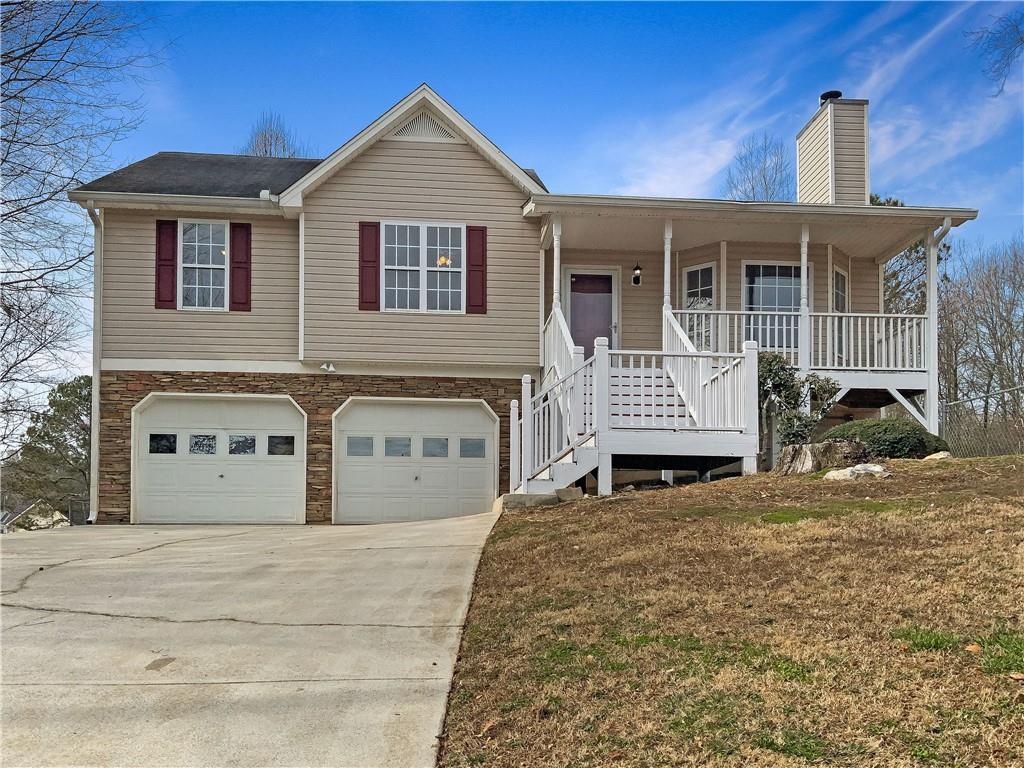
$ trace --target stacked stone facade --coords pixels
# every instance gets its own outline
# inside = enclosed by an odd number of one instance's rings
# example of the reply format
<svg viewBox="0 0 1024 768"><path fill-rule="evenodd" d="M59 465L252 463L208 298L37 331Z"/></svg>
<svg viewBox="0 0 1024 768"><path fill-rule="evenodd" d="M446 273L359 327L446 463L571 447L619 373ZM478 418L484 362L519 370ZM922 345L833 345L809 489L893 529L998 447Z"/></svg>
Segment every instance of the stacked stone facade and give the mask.
<svg viewBox="0 0 1024 768"><path fill-rule="evenodd" d="M306 523L329 523L331 519L332 495L332 413L351 396L484 399L500 418L499 443L499 491L507 489L509 476L509 429L508 418L510 401L519 397L520 382L515 379L452 377L416 377L297 374L108 371L101 374L100 388L99 499L98 523L128 523L130 514L131 472L131 409L150 392L283 394L290 395L307 414L307 468Z"/></svg>

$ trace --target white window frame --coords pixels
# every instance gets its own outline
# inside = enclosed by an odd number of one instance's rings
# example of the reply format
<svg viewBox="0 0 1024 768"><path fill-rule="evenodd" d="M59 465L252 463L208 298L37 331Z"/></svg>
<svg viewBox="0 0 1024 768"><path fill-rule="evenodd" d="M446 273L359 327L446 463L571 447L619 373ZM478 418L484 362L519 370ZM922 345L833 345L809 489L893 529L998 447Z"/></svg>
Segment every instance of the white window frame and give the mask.
<svg viewBox="0 0 1024 768"><path fill-rule="evenodd" d="M846 308L843 312L845 314L851 313L851 294L850 275L846 270L834 265L833 268L833 278L830 285L829 305L830 309L829 311L834 313L840 311L835 308L835 298L836 294L834 276L835 272L844 276L845 282L845 289L844 296Z"/></svg>
<svg viewBox="0 0 1024 768"><path fill-rule="evenodd" d="M741 311L759 311L750 309L747 302L747 286L746 269L747 265L756 266L768 265L801 267L801 260L783 260L743 259L741 263L740 286L740 303ZM814 265L809 260L807 269L808 307L809 311L814 311ZM799 306L791 312L799 313ZM779 311L791 311L789 310L775 310ZM771 310L759 310L763 311L773 311Z"/></svg>
<svg viewBox="0 0 1024 768"><path fill-rule="evenodd" d="M466 237L466 224L457 222L404 220L381 220L380 224L379 241L379 305L382 312L413 314L466 315L467 297L466 289L467 283L466 275L468 264L468 243ZM415 226L420 228L420 257L419 272L420 280L418 309L400 308L390 308L386 307L385 288L385 278L387 267L385 261L385 233L387 225L411 227ZM456 310L427 309L427 275L429 271L427 263L427 227L456 228L460 230L462 246L462 266L457 270L433 270L438 271L458 272L460 277L461 308Z"/></svg>
<svg viewBox="0 0 1024 768"><path fill-rule="evenodd" d="M230 221L192 218L178 218L177 223L177 251L176 255L177 269L176 275L177 289L177 309L181 311L216 312L228 312L230 307ZM195 307L183 305L183 271L185 267L182 256L183 252L183 227L185 223L194 224L208 224L223 225L225 233L224 296L224 307ZM220 267L218 265L198 265L202 268ZM189 268L197 266L189 264Z"/></svg>
<svg viewBox="0 0 1024 768"><path fill-rule="evenodd" d="M704 309L704 311L714 311L718 309L719 300L718 295L719 288L718 283L718 266L717 262L708 262L704 263L685 266L680 277L679 301L681 305L679 309L687 311L696 311L686 306L687 296L688 274L692 271L696 271L706 269L710 267L712 270L712 301L711 306Z"/></svg>

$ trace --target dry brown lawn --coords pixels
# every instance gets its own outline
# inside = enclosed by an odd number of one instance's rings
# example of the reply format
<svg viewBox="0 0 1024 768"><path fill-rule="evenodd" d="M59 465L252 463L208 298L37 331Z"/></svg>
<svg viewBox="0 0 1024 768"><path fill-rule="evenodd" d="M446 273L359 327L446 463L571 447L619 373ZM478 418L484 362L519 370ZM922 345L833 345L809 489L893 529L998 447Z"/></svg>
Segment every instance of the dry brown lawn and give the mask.
<svg viewBox="0 0 1024 768"><path fill-rule="evenodd" d="M1024 456L992 459L889 463L893 478L829 484L817 477L778 478L767 475L608 497L502 516L483 553L454 682L440 758L441 766L783 766L815 764L850 766L1024 766L1024 536Z"/></svg>

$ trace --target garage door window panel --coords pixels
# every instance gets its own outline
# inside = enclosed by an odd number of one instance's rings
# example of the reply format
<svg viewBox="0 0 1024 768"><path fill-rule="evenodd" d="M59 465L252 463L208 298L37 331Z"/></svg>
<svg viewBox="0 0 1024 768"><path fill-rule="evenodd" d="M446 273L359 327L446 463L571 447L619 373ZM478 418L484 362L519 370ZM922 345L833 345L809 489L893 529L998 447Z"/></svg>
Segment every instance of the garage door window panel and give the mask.
<svg viewBox="0 0 1024 768"><path fill-rule="evenodd" d="M387 457L412 457L412 442L411 437L390 436L386 436L384 440L384 455Z"/></svg>
<svg viewBox="0 0 1024 768"><path fill-rule="evenodd" d="M267 439L267 456L291 456L295 454L295 435L269 435Z"/></svg>
<svg viewBox="0 0 1024 768"><path fill-rule="evenodd" d="M189 441L189 453L193 455L215 455L217 452L217 437L215 434L201 433L196 434L190 434Z"/></svg>
<svg viewBox="0 0 1024 768"><path fill-rule="evenodd" d="M351 457L372 457L374 449L372 436L347 436L346 443L346 454Z"/></svg>
<svg viewBox="0 0 1024 768"><path fill-rule="evenodd" d="M228 439L229 451L229 455L256 455L256 434L230 434Z"/></svg>
<svg viewBox="0 0 1024 768"><path fill-rule="evenodd" d="M482 438L460 438L460 458L486 458L486 440Z"/></svg>
<svg viewBox="0 0 1024 768"><path fill-rule="evenodd" d="M173 433L151 433L149 436L149 453L160 455L177 454L177 434Z"/></svg>
<svg viewBox="0 0 1024 768"><path fill-rule="evenodd" d="M422 454L423 458L448 458L448 437L424 437L422 440Z"/></svg>

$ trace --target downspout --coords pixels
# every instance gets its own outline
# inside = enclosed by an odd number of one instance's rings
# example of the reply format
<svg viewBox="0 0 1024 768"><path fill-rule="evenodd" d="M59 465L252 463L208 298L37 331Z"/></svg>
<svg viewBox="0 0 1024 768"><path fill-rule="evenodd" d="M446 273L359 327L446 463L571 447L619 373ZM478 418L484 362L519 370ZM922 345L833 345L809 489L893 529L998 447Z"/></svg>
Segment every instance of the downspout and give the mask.
<svg viewBox="0 0 1024 768"><path fill-rule="evenodd" d="M93 524L97 520L99 504L99 441L100 417L100 373L102 325L102 265L103 243L103 210L94 208L94 201L87 200L86 209L94 227L93 319L92 350L91 420L90 441L90 479L88 524Z"/></svg>

